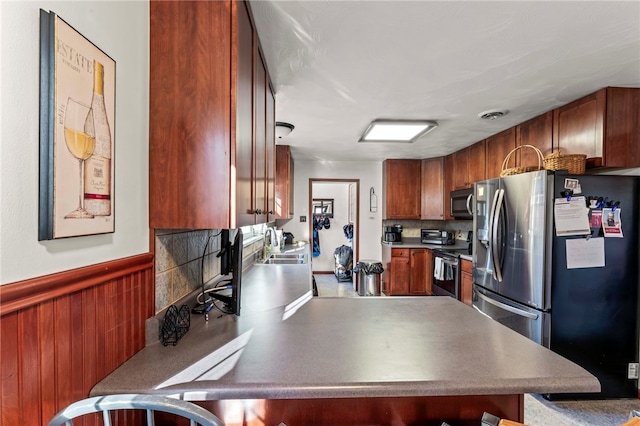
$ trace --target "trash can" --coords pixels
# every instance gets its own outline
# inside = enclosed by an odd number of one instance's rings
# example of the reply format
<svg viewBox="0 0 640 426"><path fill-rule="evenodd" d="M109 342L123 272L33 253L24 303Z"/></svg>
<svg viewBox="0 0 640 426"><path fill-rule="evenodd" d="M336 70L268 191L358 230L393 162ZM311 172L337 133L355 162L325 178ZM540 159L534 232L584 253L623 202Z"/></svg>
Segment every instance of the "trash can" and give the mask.
<svg viewBox="0 0 640 426"><path fill-rule="evenodd" d="M381 262L376 260L359 260L353 271L358 273L358 292L359 296L380 296L380 287L381 279L380 275L383 271L383 266Z"/></svg>

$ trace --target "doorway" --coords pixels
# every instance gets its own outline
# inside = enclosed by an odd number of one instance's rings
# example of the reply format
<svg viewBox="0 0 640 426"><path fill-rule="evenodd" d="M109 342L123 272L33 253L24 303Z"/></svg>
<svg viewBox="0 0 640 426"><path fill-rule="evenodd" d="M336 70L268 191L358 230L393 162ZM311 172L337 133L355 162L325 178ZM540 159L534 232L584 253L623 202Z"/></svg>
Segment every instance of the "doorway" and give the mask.
<svg viewBox="0 0 640 426"><path fill-rule="evenodd" d="M313 274L334 275L336 281L351 282L354 289L357 289L356 277L352 270L358 260L359 234L359 207L360 179L331 179L309 178L309 196L308 205L310 214L309 227L309 234L312 240L312 250L314 254L312 265ZM344 265L337 261L335 254L343 255L348 251L344 246L351 248L351 265L349 265L349 277L345 276Z"/></svg>

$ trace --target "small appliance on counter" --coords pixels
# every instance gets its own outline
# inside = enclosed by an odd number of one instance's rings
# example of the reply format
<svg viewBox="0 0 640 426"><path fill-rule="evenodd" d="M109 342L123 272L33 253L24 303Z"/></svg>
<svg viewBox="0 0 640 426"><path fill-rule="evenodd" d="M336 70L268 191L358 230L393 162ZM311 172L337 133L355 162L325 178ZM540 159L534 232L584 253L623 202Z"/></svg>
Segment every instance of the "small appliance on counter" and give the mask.
<svg viewBox="0 0 640 426"><path fill-rule="evenodd" d="M402 242L402 236L401 236L403 229L402 225L395 224L397 225L385 226L384 229L384 242L397 243Z"/></svg>
<svg viewBox="0 0 640 426"><path fill-rule="evenodd" d="M421 243L426 244L449 245L455 245L455 233L451 231L432 229L421 229Z"/></svg>

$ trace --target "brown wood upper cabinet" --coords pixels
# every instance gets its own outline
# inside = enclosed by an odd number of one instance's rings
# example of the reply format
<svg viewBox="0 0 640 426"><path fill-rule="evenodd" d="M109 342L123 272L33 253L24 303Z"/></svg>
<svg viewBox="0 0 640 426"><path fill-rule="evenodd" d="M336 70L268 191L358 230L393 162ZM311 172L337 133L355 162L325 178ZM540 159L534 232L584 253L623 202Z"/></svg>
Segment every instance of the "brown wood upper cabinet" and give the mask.
<svg viewBox="0 0 640 426"><path fill-rule="evenodd" d="M634 88L620 88L608 87L589 95L554 110L554 150L559 149L562 154L587 154L587 167L640 167L640 89Z"/></svg>
<svg viewBox="0 0 640 426"><path fill-rule="evenodd" d="M421 215L421 174L422 160L391 159L383 161L383 219L420 219Z"/></svg>
<svg viewBox="0 0 640 426"><path fill-rule="evenodd" d="M499 177L502 170L502 163L506 156L516 147L515 136L515 127L503 131L486 139L486 179L489 179ZM514 167L516 163L516 157L512 156L507 168Z"/></svg>
<svg viewBox="0 0 640 426"><path fill-rule="evenodd" d="M484 140L458 151L453 154L454 172L453 171L454 183L452 190L472 188L474 183L485 179L485 154L486 145Z"/></svg>
<svg viewBox="0 0 640 426"><path fill-rule="evenodd" d="M520 124L516 128L516 146L531 145L539 149L544 157L552 152L553 138L553 111L548 112ZM525 167L529 166L534 167L540 165L541 169L545 164L539 164L539 158L535 151L529 148L520 148L517 153L516 158L516 164L521 167Z"/></svg>
<svg viewBox="0 0 640 426"><path fill-rule="evenodd" d="M439 157L422 160L421 175L422 179L421 188L421 220L444 220L444 205L445 201L444 190L444 157Z"/></svg>
<svg viewBox="0 0 640 426"><path fill-rule="evenodd" d="M275 119L275 98L274 91L268 81L268 76L266 76L267 81L266 96L266 151L265 155L266 165L266 178L267 192L266 196L267 222L271 222L277 218L275 206L275 192L276 170Z"/></svg>
<svg viewBox="0 0 640 426"><path fill-rule="evenodd" d="M290 150L290 146L286 145L276 145L276 165L275 200L275 213L277 219L289 219L293 217L293 192L294 164Z"/></svg>
<svg viewBox="0 0 640 426"><path fill-rule="evenodd" d="M444 214L445 220L451 220L455 219L451 216L451 207L450 202L448 198L450 196L450 192L456 189L455 186L454 171L455 173L455 153L449 155L444 158L444 195L447 199L445 200L444 207Z"/></svg>
<svg viewBox="0 0 640 426"><path fill-rule="evenodd" d="M268 74L263 64L257 64L260 57L258 40L246 1L212 1L150 2L150 65L149 220L151 228L196 229L227 228L256 222L256 216L249 212L256 207L268 211L269 176L268 142L273 142L270 115ZM256 175L262 176L262 184L254 182ZM262 146L254 146L256 136ZM236 169L235 182L231 171ZM256 191L261 195L255 200ZM236 217L230 215L235 209ZM189 52L187 61L184 53Z"/></svg>

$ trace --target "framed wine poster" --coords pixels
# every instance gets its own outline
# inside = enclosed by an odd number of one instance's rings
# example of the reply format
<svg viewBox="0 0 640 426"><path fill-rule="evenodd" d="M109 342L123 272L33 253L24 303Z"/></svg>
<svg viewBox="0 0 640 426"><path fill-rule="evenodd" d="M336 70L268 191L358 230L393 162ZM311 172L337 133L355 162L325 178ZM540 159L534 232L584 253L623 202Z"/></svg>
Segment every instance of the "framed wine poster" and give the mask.
<svg viewBox="0 0 640 426"><path fill-rule="evenodd" d="M38 240L44 240L115 232L114 207L115 86L115 61L54 13L40 10L40 155L39 198L39 225Z"/></svg>

